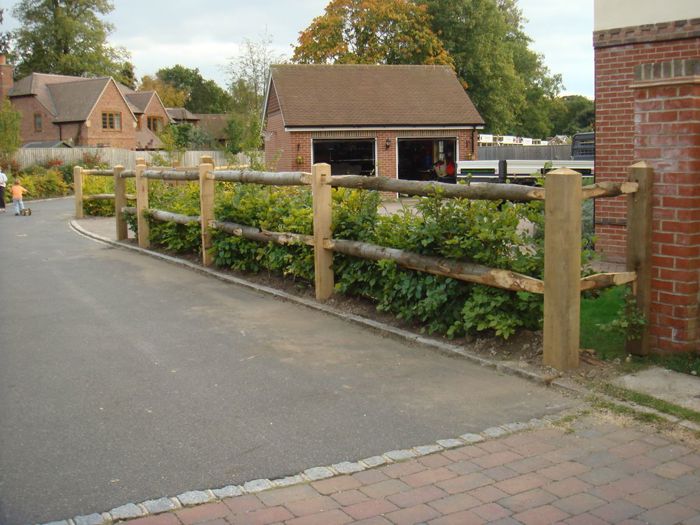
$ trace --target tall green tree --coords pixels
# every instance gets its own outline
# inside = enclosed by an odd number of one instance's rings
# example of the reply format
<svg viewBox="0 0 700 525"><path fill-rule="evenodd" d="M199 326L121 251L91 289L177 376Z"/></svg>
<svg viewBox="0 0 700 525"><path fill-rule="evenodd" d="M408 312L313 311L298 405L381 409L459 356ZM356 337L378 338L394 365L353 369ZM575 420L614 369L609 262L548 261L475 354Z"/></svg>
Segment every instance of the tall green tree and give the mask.
<svg viewBox="0 0 700 525"><path fill-rule="evenodd" d="M187 97L184 107L195 113L225 113L230 110L231 100L230 94L213 81L204 79L197 68L191 69L178 64L169 68L162 68L156 72L156 77L163 82L173 87L177 90L187 93Z"/></svg>
<svg viewBox="0 0 700 525"><path fill-rule="evenodd" d="M552 135L572 135L579 132L588 131L593 131L595 118L594 102L586 97L579 95L569 95L556 98L550 108L550 117L553 127Z"/></svg>
<svg viewBox="0 0 700 525"><path fill-rule="evenodd" d="M11 34L6 31L0 31L0 53L7 56L10 52L11 42ZM4 8L0 8L0 25L2 25L4 20Z"/></svg>
<svg viewBox="0 0 700 525"><path fill-rule="evenodd" d="M14 32L17 76L22 76L35 72L51 73L81 76L113 76L119 78L122 69L129 56L124 48L115 48L107 43L107 38L114 27L99 17L113 11L113 4L107 0L22 0L14 6L13 14L20 22L20 28Z"/></svg>
<svg viewBox="0 0 700 525"><path fill-rule="evenodd" d="M405 0L332 0L327 6L324 14L314 19L309 27L300 34L292 60L301 63L424 64L452 64L450 57L440 41L431 29L425 7Z"/></svg>
<svg viewBox="0 0 700 525"><path fill-rule="evenodd" d="M458 76L465 82L469 95L486 121L486 126L489 132L539 136L545 136L551 125L548 120L548 105L561 88L561 77L550 73L544 65L542 57L529 48L531 40L523 30L524 19L516 0L414 0L428 8L432 27L453 59Z"/></svg>
<svg viewBox="0 0 700 525"><path fill-rule="evenodd" d="M20 133L21 115L13 106L7 97L0 101L0 164L4 166L8 164L12 156L19 148L21 144Z"/></svg>
<svg viewBox="0 0 700 525"><path fill-rule="evenodd" d="M227 133L229 137L227 148L232 153L243 151L254 157L254 153L262 148L262 117L265 92L269 78L269 70L271 65L285 62L285 58L274 51L271 36L265 33L257 41L246 39L242 46L242 52L229 64L228 69L232 99L232 107L231 116L227 128Z"/></svg>

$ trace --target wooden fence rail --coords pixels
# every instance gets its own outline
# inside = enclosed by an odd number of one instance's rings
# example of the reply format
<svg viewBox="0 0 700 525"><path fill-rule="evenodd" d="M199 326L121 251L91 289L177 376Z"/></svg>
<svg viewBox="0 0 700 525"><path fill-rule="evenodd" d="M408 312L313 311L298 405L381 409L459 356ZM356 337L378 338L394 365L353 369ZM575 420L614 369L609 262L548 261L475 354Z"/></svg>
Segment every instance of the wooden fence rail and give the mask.
<svg viewBox="0 0 700 525"><path fill-rule="evenodd" d="M643 311L648 314L650 282L651 168L641 163L630 168L630 180L622 183L603 183L582 187L580 173L561 168L547 174L544 188L504 184L451 185L432 182L406 181L360 176L331 176L329 164L315 164L311 173L277 173L224 170L215 171L210 158L204 156L198 168L150 169L140 160L132 173L118 166L113 170L85 171L92 175L115 176L115 196L97 195L86 198L114 198L117 212L117 239L126 239L126 214L136 214L138 243L142 248L149 248L149 219L186 224L200 223L202 239L202 263L206 266L213 264L211 233L216 230L260 242L309 245L314 248L315 291L317 299L322 301L331 297L334 287L333 252L371 260L391 260L405 268L510 290L544 294L544 363L563 370L578 367L581 291L632 283ZM514 272L461 261L429 256L362 242L332 238L332 187L353 188L452 198L528 201L545 201L545 254L544 281ZM214 185L216 181L285 186L311 186L313 198L313 235L266 231L255 227L216 220L214 214ZM606 273L581 278L581 200L589 198L613 197L627 194L628 200L628 252L630 256L626 272ZM190 216L149 208L148 181L154 179L180 181L200 181L200 216ZM136 177L136 207L127 207L124 179L131 176ZM82 195L81 173L76 170L76 217L86 197ZM632 352L641 353L648 351L648 335L628 347Z"/></svg>

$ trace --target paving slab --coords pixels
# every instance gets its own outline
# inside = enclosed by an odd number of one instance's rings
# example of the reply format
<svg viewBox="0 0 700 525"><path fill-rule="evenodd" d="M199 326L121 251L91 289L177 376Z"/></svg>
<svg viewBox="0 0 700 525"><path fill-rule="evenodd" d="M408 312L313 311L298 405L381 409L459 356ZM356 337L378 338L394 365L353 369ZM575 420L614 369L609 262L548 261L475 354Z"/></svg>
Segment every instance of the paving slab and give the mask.
<svg viewBox="0 0 700 525"><path fill-rule="evenodd" d="M695 411L700 412L700 377L684 374L658 367L653 367L632 374L628 374L615 379L613 383L619 386L645 394Z"/></svg>

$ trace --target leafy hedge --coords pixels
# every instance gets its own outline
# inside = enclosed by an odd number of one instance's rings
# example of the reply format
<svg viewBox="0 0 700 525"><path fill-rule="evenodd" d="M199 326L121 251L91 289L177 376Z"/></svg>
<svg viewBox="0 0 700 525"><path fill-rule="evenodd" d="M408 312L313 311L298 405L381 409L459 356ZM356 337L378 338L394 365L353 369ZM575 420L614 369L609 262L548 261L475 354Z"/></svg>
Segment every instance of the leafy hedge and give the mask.
<svg viewBox="0 0 700 525"><path fill-rule="evenodd" d="M29 191L24 198L28 200L65 196L69 194L71 190L70 186L64 179L60 171L56 169L49 169L39 166L35 166L30 170L22 172L19 177L20 184ZM7 202L11 202L12 198L9 188L14 180L8 180L8 191L5 192L5 198Z"/></svg>
<svg viewBox="0 0 700 525"><path fill-rule="evenodd" d="M518 204L514 203L432 198L420 198L414 209L406 209L394 215L383 215L378 212L381 197L377 192L337 189L333 191L333 237L368 242L423 254L457 259L527 274L541 279L543 275L543 203ZM403 269L391 261L374 262L336 254L334 258L336 288L339 293L367 298L375 302L379 311L388 312L429 332L454 337L485 332L508 338L520 328L537 329L542 325L542 295L508 291ZM216 219L277 231L312 234L311 194L307 188L274 187L245 184L217 184ZM265 244L218 232L213 232L213 255L216 266L249 272L271 272L309 283L313 282L313 249L304 245L281 246L271 243ZM149 199L151 207L189 215L200 214L197 183L178 186L162 183L152 183ZM201 248L198 224L187 226L151 221L151 243L179 253L199 253ZM534 236L518 226L524 221L534 223ZM136 221L133 216L130 220L133 229Z"/></svg>

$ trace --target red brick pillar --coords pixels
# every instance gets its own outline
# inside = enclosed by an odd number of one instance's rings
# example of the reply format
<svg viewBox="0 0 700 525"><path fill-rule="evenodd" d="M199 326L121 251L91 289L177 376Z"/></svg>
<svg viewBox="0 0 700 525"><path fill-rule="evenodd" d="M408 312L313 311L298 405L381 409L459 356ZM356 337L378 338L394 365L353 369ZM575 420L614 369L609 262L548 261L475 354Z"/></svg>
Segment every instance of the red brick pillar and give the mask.
<svg viewBox="0 0 700 525"><path fill-rule="evenodd" d="M655 169L652 263L652 309L650 322L651 346L655 352L691 351L700 349L699 319L700 277L700 59L686 59L667 62L641 65L635 68L635 81L633 85L635 134L634 143L634 160L648 162Z"/></svg>

